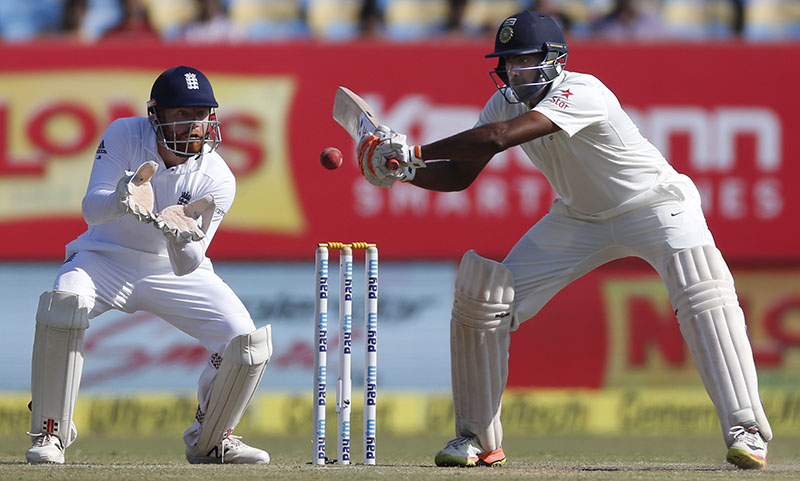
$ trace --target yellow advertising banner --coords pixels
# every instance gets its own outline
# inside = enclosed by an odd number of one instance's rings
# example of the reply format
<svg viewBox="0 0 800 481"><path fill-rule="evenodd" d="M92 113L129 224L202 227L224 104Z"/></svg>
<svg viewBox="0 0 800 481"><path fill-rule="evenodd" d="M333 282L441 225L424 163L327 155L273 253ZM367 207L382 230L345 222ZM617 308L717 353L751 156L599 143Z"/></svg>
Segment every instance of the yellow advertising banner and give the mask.
<svg viewBox="0 0 800 481"><path fill-rule="evenodd" d="M710 400L702 388L650 389L568 390L513 390L504 394L502 415L505 433L520 435L535 432L539 435L573 434L577 435L700 436L721 436L719 422ZM164 394L151 394L125 398L83 397L77 402L74 421L82 434L141 436L172 433L178 437L193 421L197 404L195 397ZM381 395L378 405L378 434L407 435L431 434L446 437L452 434L454 423L452 401L448 395L428 395L416 393L388 393ZM261 394L256 395L236 431L249 434L282 435L311 434L312 396L289 394ZM765 409L776 437L800 435L800 393L789 389L762 389ZM26 407L29 397L25 395L7 395L0 398L0 435L16 435L30 429L30 413ZM352 414L354 434L361 431L361 403L356 402ZM327 419L336 420L336 414L330 405ZM353 399L359 399L358 392L354 392Z"/></svg>
<svg viewBox="0 0 800 481"><path fill-rule="evenodd" d="M145 115L150 86L160 71L137 68L122 69L72 69L59 71L56 82L52 71L0 73L0 92L13 92L0 100L0 129L5 140L4 163L0 177L0 222L69 216L80 217L81 200L85 192L96 148L107 125L117 117ZM214 78L215 97L222 100L219 113L224 125L224 140L220 152L237 176L237 201L226 218L225 228L267 230L280 234L295 235L302 231L307 222L302 213L289 160L288 141L288 119L295 87L291 77L274 75L250 75L216 74Z"/></svg>

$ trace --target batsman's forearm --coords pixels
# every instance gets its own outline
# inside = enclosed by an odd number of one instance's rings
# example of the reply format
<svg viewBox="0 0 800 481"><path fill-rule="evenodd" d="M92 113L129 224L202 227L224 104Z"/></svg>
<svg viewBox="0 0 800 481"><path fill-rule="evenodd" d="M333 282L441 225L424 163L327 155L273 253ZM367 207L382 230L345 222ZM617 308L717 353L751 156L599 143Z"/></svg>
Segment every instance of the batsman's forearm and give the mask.
<svg viewBox="0 0 800 481"><path fill-rule="evenodd" d="M412 184L425 189L446 192L463 190L470 185L493 156L502 150L503 146L494 140L494 136L485 127L478 127L421 147L421 153L427 167L417 169L415 177Z"/></svg>
<svg viewBox="0 0 800 481"><path fill-rule="evenodd" d="M461 191L468 187L474 179L474 176L465 174L461 172L458 165L458 161L449 160L426 162L426 167L417 169L415 177L410 183L418 187L434 191L446 192Z"/></svg>
<svg viewBox="0 0 800 481"><path fill-rule="evenodd" d="M438 141L421 146L422 158L426 161L440 159L456 159L469 162L479 162L489 158L509 147L503 144L502 137L494 125L489 124L462 132Z"/></svg>

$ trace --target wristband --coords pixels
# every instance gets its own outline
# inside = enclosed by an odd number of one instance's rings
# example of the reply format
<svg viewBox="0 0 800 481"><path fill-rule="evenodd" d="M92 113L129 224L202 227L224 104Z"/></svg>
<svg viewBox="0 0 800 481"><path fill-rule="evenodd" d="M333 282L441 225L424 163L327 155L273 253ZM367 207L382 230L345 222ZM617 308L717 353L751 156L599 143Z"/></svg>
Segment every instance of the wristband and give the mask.
<svg viewBox="0 0 800 481"><path fill-rule="evenodd" d="M421 149L421 145L415 145L410 147L409 146L408 156L409 154L408 162L409 166L413 168L413 169L426 167L424 160L422 158Z"/></svg>

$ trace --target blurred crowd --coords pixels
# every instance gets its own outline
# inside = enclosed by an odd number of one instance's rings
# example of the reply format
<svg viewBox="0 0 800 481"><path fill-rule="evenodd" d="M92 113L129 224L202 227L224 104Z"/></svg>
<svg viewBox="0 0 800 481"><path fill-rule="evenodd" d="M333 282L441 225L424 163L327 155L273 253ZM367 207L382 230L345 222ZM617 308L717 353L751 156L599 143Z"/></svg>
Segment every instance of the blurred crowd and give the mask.
<svg viewBox="0 0 800 481"><path fill-rule="evenodd" d="M701 40L800 41L800 0L0 0L0 42L26 42L49 38L68 39L80 42L144 39L169 42L184 41L199 43L256 42L307 39L342 41L358 38L381 38L397 41L416 41L434 38L492 36L500 20L513 13L527 9L542 11L558 18L569 37L621 41Z"/></svg>

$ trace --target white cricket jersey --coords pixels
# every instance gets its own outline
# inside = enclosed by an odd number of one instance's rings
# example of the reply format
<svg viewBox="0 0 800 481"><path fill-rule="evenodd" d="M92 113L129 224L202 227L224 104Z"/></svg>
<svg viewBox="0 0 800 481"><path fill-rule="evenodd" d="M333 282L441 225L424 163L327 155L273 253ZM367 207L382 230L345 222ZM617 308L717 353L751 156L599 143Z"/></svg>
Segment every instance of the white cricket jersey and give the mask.
<svg viewBox="0 0 800 481"><path fill-rule="evenodd" d="M67 255L82 250L101 252L125 252L151 258L155 256L169 259L176 274L187 274L206 261L205 252L224 215L232 204L235 194L235 178L221 156L206 146L204 155L191 157L183 164L167 168L158 153L155 134L148 119L141 116L114 120L104 133L97 150L86 195L82 203L82 213L90 228L67 246ZM151 160L158 164L158 169L151 180L155 199L154 212L158 212L171 205L184 204L211 193L214 197L216 208L205 238L179 247L173 244L152 224L143 223L131 215L124 214L116 199L117 184L122 177L135 171L143 163Z"/></svg>
<svg viewBox="0 0 800 481"><path fill-rule="evenodd" d="M641 135L637 127L623 110L614 94L594 76L566 71L553 82L547 95L532 109L541 113L562 129L558 132L523 143L521 147L533 163L543 174L573 214L595 218L607 218L651 202L654 187L664 182L675 180L678 175L656 148ZM477 125L508 120L532 110L524 104L509 104L498 91L490 99L482 111Z"/></svg>

